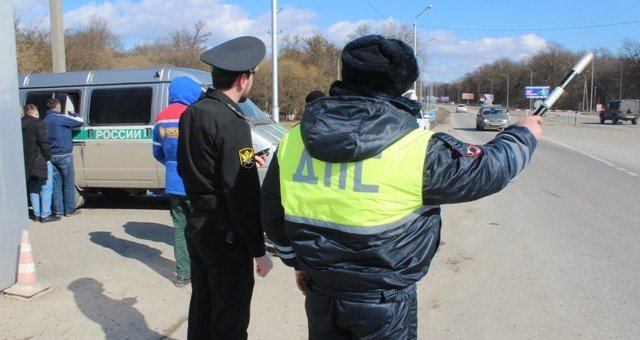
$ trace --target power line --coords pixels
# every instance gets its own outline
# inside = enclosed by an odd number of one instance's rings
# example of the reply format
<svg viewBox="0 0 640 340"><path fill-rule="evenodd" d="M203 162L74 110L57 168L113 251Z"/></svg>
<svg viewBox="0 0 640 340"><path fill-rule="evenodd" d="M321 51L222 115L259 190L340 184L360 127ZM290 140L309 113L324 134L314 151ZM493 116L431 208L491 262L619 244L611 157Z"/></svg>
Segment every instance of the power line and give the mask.
<svg viewBox="0 0 640 340"><path fill-rule="evenodd" d="M596 25L578 26L567 27L545 28L539 28L517 29L491 29L469 28L462 28L448 27L436 26L418 25L418 27L424 28L466 31L491 32L519 32L542 31L549 31L572 30L581 29L596 28L616 26L640 23L640 19L635 21L624 22L616 23Z"/></svg>
<svg viewBox="0 0 640 340"><path fill-rule="evenodd" d="M372 3L368 0L365 1L369 4L369 5L382 19L386 19L386 18Z"/></svg>

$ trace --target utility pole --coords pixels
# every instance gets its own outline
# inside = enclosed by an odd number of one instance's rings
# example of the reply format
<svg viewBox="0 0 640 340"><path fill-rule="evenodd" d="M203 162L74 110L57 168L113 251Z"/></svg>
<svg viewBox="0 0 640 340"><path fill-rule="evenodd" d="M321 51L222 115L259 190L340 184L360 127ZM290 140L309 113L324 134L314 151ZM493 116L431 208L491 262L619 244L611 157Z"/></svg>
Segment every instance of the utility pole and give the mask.
<svg viewBox="0 0 640 340"><path fill-rule="evenodd" d="M527 67L522 67L525 69L529 70L530 72L530 86L532 87L533 81L532 83L533 75L533 71L532 69ZM532 98L529 98L530 104L530 111L532 111Z"/></svg>
<svg viewBox="0 0 640 340"><path fill-rule="evenodd" d="M418 17L420 16L428 10L432 8L432 4L428 4L420 13L415 16L413 21L414 37L414 56L418 57L417 56L417 27L416 22ZM414 81L414 90L417 94L417 79L415 83Z"/></svg>
<svg viewBox="0 0 640 340"><path fill-rule="evenodd" d="M581 110L586 112L587 111L588 95L588 79L587 75L585 75L584 80L583 90L583 94L581 106Z"/></svg>
<svg viewBox="0 0 640 340"><path fill-rule="evenodd" d="M509 94L510 80L508 75L506 74L502 74L503 77L504 75L507 79L506 94L506 108L508 111L509 107Z"/></svg>
<svg viewBox="0 0 640 340"><path fill-rule="evenodd" d="M592 67L591 72L591 93L589 107L589 112L591 112L595 110L594 96L594 79L595 71L594 67L595 61L595 54L594 57L592 61L591 62Z"/></svg>
<svg viewBox="0 0 640 340"><path fill-rule="evenodd" d="M619 95L619 99L622 99L623 80L623 60L621 60L620 63L621 64L620 69L620 84Z"/></svg>
<svg viewBox="0 0 640 340"><path fill-rule="evenodd" d="M275 122L279 124L279 112L278 89L278 59L277 36L277 10L276 0L272 0L272 25L271 29L272 39L272 102L272 117Z"/></svg>
<svg viewBox="0 0 640 340"><path fill-rule="evenodd" d="M52 54L52 68L53 72L66 72L65 44L64 39L64 31L61 0L49 0L50 10L50 30Z"/></svg>

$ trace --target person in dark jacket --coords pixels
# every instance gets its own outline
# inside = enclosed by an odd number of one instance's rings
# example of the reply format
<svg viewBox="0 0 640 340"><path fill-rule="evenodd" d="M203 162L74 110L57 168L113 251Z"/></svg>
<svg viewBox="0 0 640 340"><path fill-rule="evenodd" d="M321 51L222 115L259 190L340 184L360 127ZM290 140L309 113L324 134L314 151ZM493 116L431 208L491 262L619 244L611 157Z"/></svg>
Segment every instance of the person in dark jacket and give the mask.
<svg viewBox="0 0 640 340"><path fill-rule="evenodd" d="M80 212L75 210L75 196L76 192L75 183L75 177L73 159L73 150L72 129L81 127L84 123L83 118L62 114L60 101L56 98L51 98L46 102L49 108L44 119L48 132L52 155L51 162L53 166L53 206L54 214L58 216L70 216Z"/></svg>
<svg viewBox="0 0 640 340"><path fill-rule="evenodd" d="M498 135L486 145L476 146L462 142L447 134L419 129L416 120L421 104L402 96L418 77L418 67L412 48L400 41L375 35L360 38L348 43L342 51L342 80L333 83L328 97L317 99L306 106L301 123L284 136L271 162L262 187L262 212L263 227L282 261L296 270L296 282L306 297L309 339L417 339L417 309L416 282L425 276L440 241L441 205L476 200L500 191L528 164L542 130L540 116L525 118Z"/></svg>
<svg viewBox="0 0 640 340"><path fill-rule="evenodd" d="M202 92L199 84L187 77L177 77L170 82L169 89L169 104L157 117L153 133L153 154L156 160L165 166L165 193L169 194L170 200L170 214L172 218L174 227L174 255L176 262L176 278L175 285L181 287L189 285L191 278L189 255L185 238L185 229L191 210L190 204L185 192L184 185L177 171L178 124L181 116L187 107L198 100Z"/></svg>
<svg viewBox="0 0 640 340"><path fill-rule="evenodd" d="M51 153L45 124L39 118L39 113L37 107L31 103L24 106L24 115L21 119L25 167L25 174L29 196L34 215L34 219L39 220L43 223L56 221L61 218L52 215L51 209L52 193L52 166L50 162L51 157Z"/></svg>
<svg viewBox="0 0 640 340"><path fill-rule="evenodd" d="M265 251L264 236L260 221L260 185L257 167L264 164L265 159L253 154L250 126L238 103L246 100L253 84L255 69L265 54L265 46L259 38L245 36L230 40L203 53L200 60L212 66L213 83L215 90L211 89L197 102L189 107L179 120L178 170L193 210L186 228L186 235L191 263L192 294L189 308L188 339L246 339L250 316L250 306L254 283L253 264L255 260L257 275L265 277L271 269L272 263Z"/></svg>

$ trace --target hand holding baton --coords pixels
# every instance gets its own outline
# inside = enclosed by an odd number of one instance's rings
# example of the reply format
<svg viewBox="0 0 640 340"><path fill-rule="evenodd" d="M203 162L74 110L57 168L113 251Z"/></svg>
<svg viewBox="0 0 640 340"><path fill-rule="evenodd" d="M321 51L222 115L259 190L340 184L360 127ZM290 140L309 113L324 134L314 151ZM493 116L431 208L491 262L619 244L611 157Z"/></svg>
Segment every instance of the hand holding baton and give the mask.
<svg viewBox="0 0 640 340"><path fill-rule="evenodd" d="M594 58L594 54L590 52L583 56L567 75L561 83L561 84L554 88L551 94L545 100L536 110L532 115L538 115L542 116L559 98L564 92L564 88L571 82L574 77L582 72L586 67Z"/></svg>

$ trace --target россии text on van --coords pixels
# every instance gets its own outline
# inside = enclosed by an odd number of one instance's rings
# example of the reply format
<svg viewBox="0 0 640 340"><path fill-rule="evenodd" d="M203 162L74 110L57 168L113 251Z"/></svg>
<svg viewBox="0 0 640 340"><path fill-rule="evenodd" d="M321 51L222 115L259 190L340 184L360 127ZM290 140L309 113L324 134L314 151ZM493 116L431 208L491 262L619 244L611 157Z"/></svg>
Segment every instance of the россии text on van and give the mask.
<svg viewBox="0 0 640 340"><path fill-rule="evenodd" d="M20 104L31 103L37 105L42 119L47 110L46 101L50 98L58 98L62 105L62 112L77 114L84 119L84 125L73 132L75 180L77 190L76 201L78 207L84 203L83 194L87 192L100 192L111 197L125 196L131 193L163 189L165 185L165 167L156 161L152 154L152 133L157 114L168 105L169 84L175 77L186 76L201 84L203 91L212 86L211 74L200 70L170 67L142 69L87 71L21 75L19 79ZM271 149L272 155L286 129L273 121L251 101L239 103L251 127L254 150ZM271 156L266 166L259 169L260 179L264 178Z"/></svg>

